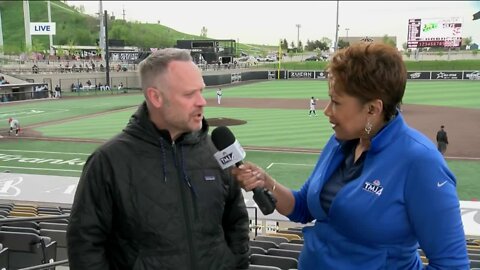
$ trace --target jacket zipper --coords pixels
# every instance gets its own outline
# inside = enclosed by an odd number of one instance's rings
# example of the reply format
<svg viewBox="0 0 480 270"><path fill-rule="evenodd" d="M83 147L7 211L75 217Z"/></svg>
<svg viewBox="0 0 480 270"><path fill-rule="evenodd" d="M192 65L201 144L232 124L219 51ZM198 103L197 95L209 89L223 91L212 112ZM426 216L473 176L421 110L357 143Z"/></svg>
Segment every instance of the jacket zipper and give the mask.
<svg viewBox="0 0 480 270"><path fill-rule="evenodd" d="M183 205L183 210L185 219L186 229L186 234L188 242L188 247L190 256L190 269L195 269L194 265L195 259L193 245L193 239L192 234L191 221L189 217L187 203L186 195L183 188L182 181L180 181L178 186L179 186L181 196ZM182 170L181 165L181 161L179 155L177 155L177 150L175 142L172 142L172 146L177 172L180 178L185 177ZM189 188L191 188L191 185L188 181Z"/></svg>

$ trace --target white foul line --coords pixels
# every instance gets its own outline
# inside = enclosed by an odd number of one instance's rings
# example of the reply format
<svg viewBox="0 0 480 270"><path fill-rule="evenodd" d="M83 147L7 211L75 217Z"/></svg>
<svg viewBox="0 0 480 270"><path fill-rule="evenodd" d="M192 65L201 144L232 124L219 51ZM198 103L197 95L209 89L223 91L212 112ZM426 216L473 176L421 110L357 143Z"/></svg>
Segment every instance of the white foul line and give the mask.
<svg viewBox="0 0 480 270"><path fill-rule="evenodd" d="M59 169L41 168L23 167L4 166L0 166L0 168L13 169L31 170L51 171L56 171L73 172L82 172L82 170L77 170Z"/></svg>

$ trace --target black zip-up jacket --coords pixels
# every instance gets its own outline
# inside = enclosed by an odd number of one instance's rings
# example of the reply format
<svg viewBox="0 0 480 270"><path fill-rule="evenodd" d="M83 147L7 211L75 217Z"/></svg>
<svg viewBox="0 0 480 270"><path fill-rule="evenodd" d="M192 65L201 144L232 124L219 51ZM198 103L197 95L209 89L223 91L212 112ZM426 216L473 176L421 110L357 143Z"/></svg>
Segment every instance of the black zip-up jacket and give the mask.
<svg viewBox="0 0 480 270"><path fill-rule="evenodd" d="M87 159L76 191L67 233L69 265L71 270L113 269L117 270L138 269L212 270L223 269L248 269L249 219L241 189L228 171L220 168L212 155L217 151L210 138L206 121L200 131L186 134L172 142L167 131L157 130L149 119L145 101L132 116L124 131L100 147Z"/></svg>

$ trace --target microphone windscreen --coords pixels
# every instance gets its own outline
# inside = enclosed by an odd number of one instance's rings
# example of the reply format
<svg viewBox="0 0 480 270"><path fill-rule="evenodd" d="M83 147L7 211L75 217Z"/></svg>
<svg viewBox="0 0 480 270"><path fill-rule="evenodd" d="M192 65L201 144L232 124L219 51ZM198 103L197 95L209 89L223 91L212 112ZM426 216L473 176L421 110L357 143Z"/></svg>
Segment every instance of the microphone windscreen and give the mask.
<svg viewBox="0 0 480 270"><path fill-rule="evenodd" d="M224 126L219 126L213 130L211 134L211 138L217 150L222 150L235 143L235 137L228 127Z"/></svg>

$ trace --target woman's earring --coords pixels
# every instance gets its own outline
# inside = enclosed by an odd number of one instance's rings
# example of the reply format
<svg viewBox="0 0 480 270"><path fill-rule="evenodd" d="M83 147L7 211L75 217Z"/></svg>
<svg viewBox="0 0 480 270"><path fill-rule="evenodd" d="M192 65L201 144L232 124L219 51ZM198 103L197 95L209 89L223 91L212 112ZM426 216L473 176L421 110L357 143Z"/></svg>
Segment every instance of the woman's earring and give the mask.
<svg viewBox="0 0 480 270"><path fill-rule="evenodd" d="M368 134L366 135L370 135L373 125L372 124L369 119L368 121L367 119L367 122L365 126L365 132Z"/></svg>

